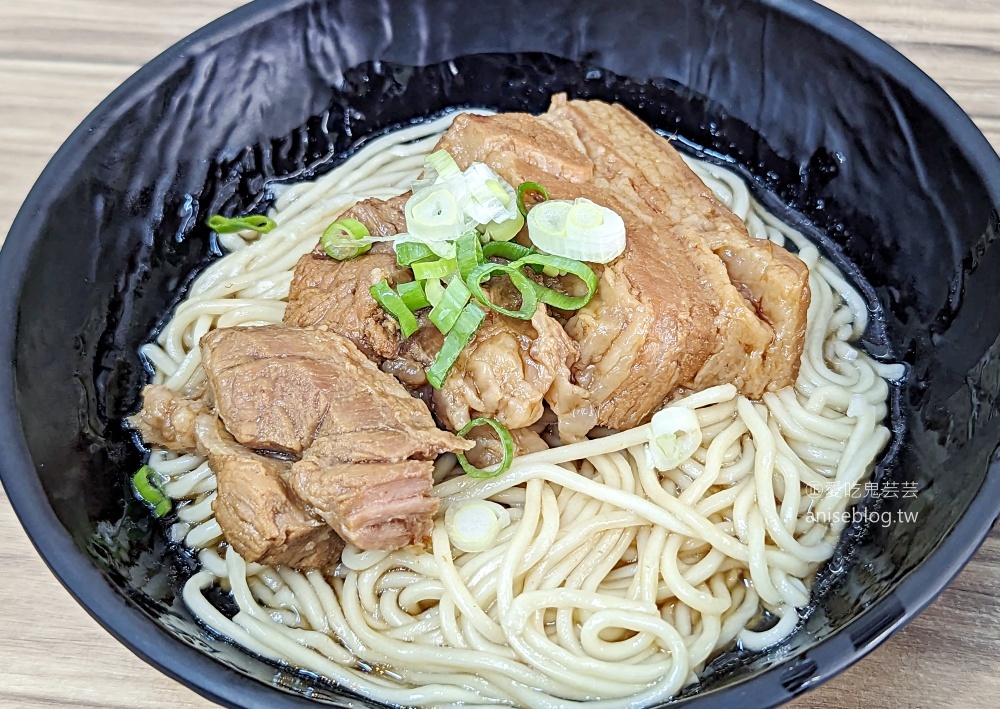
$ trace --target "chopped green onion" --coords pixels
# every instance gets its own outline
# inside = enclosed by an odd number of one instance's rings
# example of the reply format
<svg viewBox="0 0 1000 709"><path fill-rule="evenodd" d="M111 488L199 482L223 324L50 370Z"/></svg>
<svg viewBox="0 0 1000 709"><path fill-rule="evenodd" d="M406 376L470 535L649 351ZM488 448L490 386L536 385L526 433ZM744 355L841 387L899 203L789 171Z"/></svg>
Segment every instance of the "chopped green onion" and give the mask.
<svg viewBox="0 0 1000 709"><path fill-rule="evenodd" d="M441 280L434 278L423 281L425 294L428 301L432 306L437 305L444 294L445 289L441 281Z"/></svg>
<svg viewBox="0 0 1000 709"><path fill-rule="evenodd" d="M436 254L425 243L405 241L407 242L396 242L395 247L397 258L397 264L401 266L409 266L418 261L431 258Z"/></svg>
<svg viewBox="0 0 1000 709"><path fill-rule="evenodd" d="M276 222L264 215L255 214L244 217L228 218L221 215L212 215L206 223L209 228L220 234L230 234L245 230L251 230L265 234L277 227Z"/></svg>
<svg viewBox="0 0 1000 709"><path fill-rule="evenodd" d="M504 242L512 240L521 230L525 223L525 218L519 211L514 218L501 222L490 222L486 227L486 232L492 240L497 241Z"/></svg>
<svg viewBox="0 0 1000 709"><path fill-rule="evenodd" d="M477 418L472 420L456 433L460 437L465 437L469 432L478 427L484 425L491 427L496 434L503 448L503 457L500 463L481 469L477 468L470 463L464 453L458 453L457 457L461 466L469 477L478 478L492 478L500 475L509 469L514 458L514 443L511 434L504 425L491 418Z"/></svg>
<svg viewBox="0 0 1000 709"><path fill-rule="evenodd" d="M460 174L461 170L452 156L445 150L441 149L427 155L424 159L425 172L429 174L434 173L442 179L446 179L454 175Z"/></svg>
<svg viewBox="0 0 1000 709"><path fill-rule="evenodd" d="M516 243L500 241L493 241L483 245L482 250L485 258L498 257L513 261L520 259L534 252L534 250Z"/></svg>
<svg viewBox="0 0 1000 709"><path fill-rule="evenodd" d="M455 259L456 255L456 249L454 241L431 241L426 244L431 250L436 257L444 259Z"/></svg>
<svg viewBox="0 0 1000 709"><path fill-rule="evenodd" d="M455 276L445 290L443 296L430 312L428 318L443 334L447 334L455 325L463 309L470 300L471 292L461 278Z"/></svg>
<svg viewBox="0 0 1000 709"><path fill-rule="evenodd" d="M397 291L400 298L409 310L412 312L428 307L431 305L427 298L421 283L417 281L401 283L397 286Z"/></svg>
<svg viewBox="0 0 1000 709"><path fill-rule="evenodd" d="M506 184L498 179L488 179L485 184L492 194L498 198L503 206L507 207L517 197L508 193Z"/></svg>
<svg viewBox="0 0 1000 709"><path fill-rule="evenodd" d="M651 466L660 471L668 471L676 468L691 457L701 445L703 436L697 415L693 410L682 406L668 406L655 414L652 418L647 446L647 458Z"/></svg>
<svg viewBox="0 0 1000 709"><path fill-rule="evenodd" d="M571 207L567 216L567 228L572 227L584 231L589 231L594 229L603 225L605 221L603 210L608 208L603 208L586 199L576 199Z"/></svg>
<svg viewBox="0 0 1000 709"><path fill-rule="evenodd" d="M353 258L365 253L371 249L371 245L366 243L354 243L371 235L365 224L353 219L343 219L334 222L328 226L321 237L320 242L325 252L332 258L339 260L345 260Z"/></svg>
<svg viewBox="0 0 1000 709"><path fill-rule="evenodd" d="M598 288L598 278L592 269L583 262L563 257L546 254L533 253L525 256L510 264L510 268L519 269L524 266L543 266L543 272L547 268L573 275L581 279L587 288L587 295L574 297L545 286L533 282L538 300L559 309L566 310L576 310L585 306L592 298Z"/></svg>
<svg viewBox="0 0 1000 709"><path fill-rule="evenodd" d="M466 278L479 266L484 262L482 246L479 240L478 235L475 231L470 231L460 237L456 243L456 256L458 267L458 271L462 278Z"/></svg>
<svg viewBox="0 0 1000 709"><path fill-rule="evenodd" d="M454 194L445 187L434 185L417 191L407 200L404 210L407 232L417 240L427 243L451 240L459 237L466 229L468 219L459 205Z"/></svg>
<svg viewBox="0 0 1000 709"><path fill-rule="evenodd" d="M435 278L444 278L457 270L458 266L457 260L453 258L447 259L442 258L431 261L421 261L411 264L415 280L425 280Z"/></svg>
<svg viewBox="0 0 1000 709"><path fill-rule="evenodd" d="M511 518L507 509L494 502L474 499L465 501L454 502L448 505L445 515L445 527L452 545L464 552L482 552L491 548L502 530L510 524Z"/></svg>
<svg viewBox="0 0 1000 709"><path fill-rule="evenodd" d="M172 500L161 490L159 477L149 465L143 465L134 475L132 479L133 488L138 496L145 502L152 507L155 515L161 518L172 510Z"/></svg>
<svg viewBox="0 0 1000 709"><path fill-rule="evenodd" d="M407 202L405 213L408 231L420 241L429 242L454 239L461 235L463 230L494 221L501 222L514 218L517 213L515 189L483 162L471 162L463 172L452 156L444 150L439 150L424 158L424 177L412 184L413 195Z"/></svg>
<svg viewBox="0 0 1000 709"><path fill-rule="evenodd" d="M527 216L529 210L524 201L525 194L531 194L542 199L536 199L536 203L546 201L550 199L548 192L543 186L535 182L523 182L517 186L517 206L519 211L522 216Z"/></svg>
<svg viewBox="0 0 1000 709"><path fill-rule="evenodd" d="M536 291L536 284L521 272L518 266L488 262L474 270L467 279L467 283L474 296L483 304L500 313L517 319L530 320L537 308L538 297ZM522 302L520 308L516 311L511 311L490 301L482 289L481 284L497 273L508 275L513 285L520 293Z"/></svg>
<svg viewBox="0 0 1000 709"><path fill-rule="evenodd" d="M483 310L473 303L469 303L462 311L454 326L446 336L442 347L436 356L434 361L426 372L427 381L436 389L440 389L448 377L455 363L468 343L484 321L485 317Z"/></svg>
<svg viewBox="0 0 1000 709"><path fill-rule="evenodd" d="M516 201L516 194L513 188L483 162L472 162L463 174L464 189L462 194L456 196L465 214L479 224L484 224L494 221L503 221L511 219L517 214Z"/></svg>
<svg viewBox="0 0 1000 709"><path fill-rule="evenodd" d="M579 198L571 202L566 200L550 200L536 206L527 217L528 235L533 245L546 253L588 262L608 263L622 254L626 246L626 229L622 217L613 210L596 204L584 198Z"/></svg>
<svg viewBox="0 0 1000 709"><path fill-rule="evenodd" d="M529 238L534 245L543 250L550 253L560 253L559 247L565 245L567 219L573 204L565 200L549 200L532 211L527 220Z"/></svg>
<svg viewBox="0 0 1000 709"><path fill-rule="evenodd" d="M400 297L389 285L386 279L383 279L376 284L370 287L370 292L373 298L382 308L399 321L401 331L405 339L411 336L419 327L416 318Z"/></svg>

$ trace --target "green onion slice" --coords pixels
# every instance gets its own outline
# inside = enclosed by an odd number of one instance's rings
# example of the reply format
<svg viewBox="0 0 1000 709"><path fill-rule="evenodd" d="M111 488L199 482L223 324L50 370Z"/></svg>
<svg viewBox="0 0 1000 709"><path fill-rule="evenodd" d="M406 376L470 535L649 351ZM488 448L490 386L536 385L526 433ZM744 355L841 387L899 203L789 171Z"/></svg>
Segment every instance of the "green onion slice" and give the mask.
<svg viewBox="0 0 1000 709"><path fill-rule="evenodd" d="M415 262L434 257L435 253L425 243L405 241L407 242L396 242L395 247L397 258L397 264L401 266L410 266Z"/></svg>
<svg viewBox="0 0 1000 709"><path fill-rule="evenodd" d="M511 261L515 261L537 252L534 248L525 247L519 244L511 242L489 242L482 246L484 258L501 258ZM533 270L537 273L543 272L543 266L532 265Z"/></svg>
<svg viewBox="0 0 1000 709"><path fill-rule="evenodd" d="M626 228L623 218L615 211L582 198L571 201L565 200L549 200L533 207L526 220L528 236L533 245L543 252L585 262L608 263L620 256L626 248Z"/></svg>
<svg viewBox="0 0 1000 709"><path fill-rule="evenodd" d="M457 260L453 258L447 259L443 258L430 261L419 261L411 264L415 280L425 280L435 278L444 278L457 270L458 266Z"/></svg>
<svg viewBox="0 0 1000 709"><path fill-rule="evenodd" d="M468 343L482 324L485 318L483 310L473 303L469 303L462 311L454 326L446 336L442 347L436 356L434 361L426 372L427 381L436 389L440 389L448 377L455 363Z"/></svg>
<svg viewBox="0 0 1000 709"><path fill-rule="evenodd" d="M456 433L460 437L464 437L475 428L485 425L493 429L503 448L503 457L500 463L481 469L474 466L469 462L465 454L460 452L457 456L461 466L469 477L478 478L492 478L500 475L509 469L514 459L514 442L509 430L502 424L492 418L477 418L472 420Z"/></svg>
<svg viewBox="0 0 1000 709"><path fill-rule="evenodd" d="M523 274L515 264L508 265L488 262L474 270L467 279L467 283L472 293L478 301L500 313L517 319L530 320L537 308L538 297L536 290L536 284ZM482 283L489 279L493 274L506 274L520 294L522 300L521 307L516 311L511 311L490 301L482 289Z"/></svg>
<svg viewBox="0 0 1000 709"><path fill-rule="evenodd" d="M459 201L466 215L479 224L485 224L495 221L505 221L514 218L518 213L516 203L516 191L489 167L481 162L472 162L463 174L464 186Z"/></svg>
<svg viewBox="0 0 1000 709"><path fill-rule="evenodd" d="M419 281L412 281L410 282L400 283L397 287L397 291L400 298L410 311L414 312L423 308L430 307L431 304L427 298L423 287Z"/></svg>
<svg viewBox="0 0 1000 709"><path fill-rule="evenodd" d="M161 490L159 477L149 465L143 465L134 475L132 479L133 487L137 495L145 502L152 507L155 515L160 518L170 512L172 508L172 500Z"/></svg>
<svg viewBox="0 0 1000 709"><path fill-rule="evenodd" d="M210 217L206 223L209 228L220 234L230 234L245 230L251 230L265 234L277 227L276 222L265 215L256 214L244 217L228 218L218 214Z"/></svg>
<svg viewBox="0 0 1000 709"><path fill-rule="evenodd" d="M464 308L471 298L471 292L461 278L453 277L440 300L432 309L428 316L430 320L443 334L447 334L454 326Z"/></svg>
<svg viewBox="0 0 1000 709"><path fill-rule="evenodd" d="M417 320L411 311L405 304L401 298L389 285L386 279L382 280L370 287L370 292L374 300L386 311L398 320L404 338L410 337L419 327Z"/></svg>
<svg viewBox="0 0 1000 709"><path fill-rule="evenodd" d="M536 197L536 203L546 201L550 199L548 192L543 186L536 182L521 182L517 188L517 206L519 211L522 216L527 216L529 210L525 204L524 200L525 194L530 194Z"/></svg>
<svg viewBox="0 0 1000 709"><path fill-rule="evenodd" d="M558 309L567 310L577 310L585 306L592 298L598 288L598 278L592 269L583 262L563 257L547 254L531 253L510 264L512 269L519 269L525 266L540 266L544 269L553 269L557 272L564 272L575 276L581 279L587 288L587 294L583 296L573 297L537 283L533 282L538 300Z"/></svg>
<svg viewBox="0 0 1000 709"><path fill-rule="evenodd" d="M457 239L466 229L467 218L457 201L455 195L443 186L435 185L417 190L407 201L404 210L407 231L416 240L424 242L437 242Z"/></svg>
<svg viewBox="0 0 1000 709"><path fill-rule="evenodd" d="M549 253L561 253L560 246L564 246L567 239L566 226L569 213L573 207L573 203L565 200L549 200L544 203L537 205L538 209L533 209L527 220L529 238L535 246Z"/></svg>
<svg viewBox="0 0 1000 709"><path fill-rule="evenodd" d="M362 241L371 235L365 224L350 218L336 221L328 226L321 237L320 242L327 255L337 260L345 260L353 258L365 253L371 249L371 245Z"/></svg>
<svg viewBox="0 0 1000 709"><path fill-rule="evenodd" d="M503 206L508 207L510 203L516 199L516 195L509 194L507 190L509 186L504 182L498 179L489 179L485 184L492 194L498 198Z"/></svg>
<svg viewBox="0 0 1000 709"><path fill-rule="evenodd" d="M504 258L510 261L515 261L528 255L535 253L534 249L514 243L510 241L487 241L483 246L483 256L486 258Z"/></svg>
<svg viewBox="0 0 1000 709"><path fill-rule="evenodd" d="M441 298L443 297L445 289L440 279L435 278L422 281L426 297L431 306L437 305Z"/></svg>
<svg viewBox="0 0 1000 709"><path fill-rule="evenodd" d="M497 503L476 499L451 503L445 512L445 527L451 544L458 549L467 552L483 552L493 547L501 530L510 524L510 514L508 510Z"/></svg>
<svg viewBox="0 0 1000 709"><path fill-rule="evenodd" d="M429 176L435 174L442 179L447 179L453 176L461 174L461 170L452 156L446 150L440 149L428 155L424 158L424 163L425 171Z"/></svg>
<svg viewBox="0 0 1000 709"><path fill-rule="evenodd" d="M487 235L494 241L504 242L512 240L521 230L525 223L525 218L519 211L514 218L500 222L491 222L487 225L485 230Z"/></svg>
<svg viewBox="0 0 1000 709"><path fill-rule="evenodd" d="M520 259L535 252L532 248L526 247L516 243L500 241L491 241L482 246L482 251L485 258L497 257L513 261Z"/></svg>
<svg viewBox="0 0 1000 709"><path fill-rule="evenodd" d="M484 262L482 246L477 232L473 231L469 231L457 240L456 245L457 252L456 257L458 266L458 270L462 278L466 278L478 267Z"/></svg>

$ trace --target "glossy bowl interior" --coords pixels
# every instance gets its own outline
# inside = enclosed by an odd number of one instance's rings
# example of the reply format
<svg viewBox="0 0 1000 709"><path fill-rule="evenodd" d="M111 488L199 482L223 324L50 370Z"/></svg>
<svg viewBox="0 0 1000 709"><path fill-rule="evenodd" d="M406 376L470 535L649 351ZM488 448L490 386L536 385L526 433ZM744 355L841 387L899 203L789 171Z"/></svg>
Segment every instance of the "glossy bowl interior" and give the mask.
<svg viewBox="0 0 1000 709"><path fill-rule="evenodd" d="M994 246L1000 201L1000 161L980 132L940 89L899 55L855 26L810 2L736 0L481 2L414 0L375 3L259 0L199 32L145 67L95 111L57 154L32 191L0 254L0 352L10 368L0 383L0 439L3 483L28 533L55 573L96 619L141 656L212 699L238 707L308 706L311 701L363 704L341 688L267 664L202 631L178 597L192 561L166 545L164 533L129 496L127 476L142 459L119 419L134 409L146 374L136 353L199 265L219 253L203 223L210 213L249 210L266 199L268 183L317 175L370 135L456 105L543 111L552 92L620 101L656 128L678 135L692 150L738 167L768 204L821 239L828 255L856 273L877 316L867 340L870 350L908 363L908 383L893 393L898 435L875 474L898 485L896 498L864 500L837 553L816 584L813 611L798 633L766 656L726 655L710 667L705 682L684 701L701 706L770 705L784 701L845 668L930 602L973 553L997 516L1000 475L990 464L1000 436L996 397L1000 380L1000 308L989 307L1000 282L1000 251Z"/></svg>

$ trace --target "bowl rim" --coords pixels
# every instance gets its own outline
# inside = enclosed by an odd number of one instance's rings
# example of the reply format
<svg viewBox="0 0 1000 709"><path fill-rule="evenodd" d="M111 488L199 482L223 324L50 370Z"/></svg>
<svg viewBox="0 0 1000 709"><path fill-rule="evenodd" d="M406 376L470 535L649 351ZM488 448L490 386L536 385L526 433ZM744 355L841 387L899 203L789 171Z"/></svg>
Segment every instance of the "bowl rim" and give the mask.
<svg viewBox="0 0 1000 709"><path fill-rule="evenodd" d="M0 360L6 364L6 375L0 378L0 447L6 454L0 477L15 513L38 553L66 590L102 627L141 659L204 697L223 706L268 709L272 707L314 708L322 704L257 680L184 643L156 624L112 585L79 548L52 510L32 463L20 421L14 379L14 352L18 315L17 303L24 283L28 261L42 234L33 225L48 206L48 199L97 135L137 96L154 89L165 72L197 47L209 47L232 35L314 0L259 0L229 12L171 46L133 74L96 107L59 148L33 186L13 222L0 254ZM702 707L726 707L742 701L748 706L773 707L840 674L909 622L938 596L977 551L1000 513L1000 462L993 462L965 514L922 562L901 580L898 588L805 653L783 658L765 669L731 685L707 691L679 702L698 701ZM1000 204L1000 159L978 127L938 84L891 46L848 19L811 0L754 0L759 5L794 18L840 43L903 84L931 115L936 117L982 179L994 204ZM850 628L860 621L878 630L857 647L850 638ZM798 676L790 687L789 670Z"/></svg>

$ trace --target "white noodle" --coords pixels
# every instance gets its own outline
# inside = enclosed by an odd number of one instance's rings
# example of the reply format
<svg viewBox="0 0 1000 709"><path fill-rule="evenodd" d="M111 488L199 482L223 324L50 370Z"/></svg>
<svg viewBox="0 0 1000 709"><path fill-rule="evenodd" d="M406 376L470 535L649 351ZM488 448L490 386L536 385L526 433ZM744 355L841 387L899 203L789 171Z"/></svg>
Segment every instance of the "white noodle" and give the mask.
<svg viewBox="0 0 1000 709"><path fill-rule="evenodd" d="M365 552L348 545L340 565L326 574L246 564L232 549L216 552L222 533L211 511L216 479L203 457L153 452L150 465L167 479L166 492L186 504L178 510L188 546L201 549L202 568L184 587L184 599L201 622L256 653L312 671L374 699L418 706L504 704L554 708L584 701L596 706L638 707L667 699L696 678L711 656L738 640L755 651L784 640L799 623L796 608L808 604L811 575L832 555L851 497L833 484L864 481L886 440L887 379L902 377L901 366L877 363L852 344L867 327L868 309L862 296L804 237L763 210L738 177L716 166L687 159L697 173L747 225L751 235L793 245L810 268L811 302L801 371L795 385L751 403L731 385L714 387L673 403L696 410L703 439L698 452L679 469L662 475L650 468L642 451L646 427L521 457L502 479L475 480L462 476L451 455L436 464L434 494L443 499L433 535L434 554ZM294 263L314 247L324 226L361 198L402 194L421 169L423 160L455 113L379 137L317 181L284 188L271 215L279 226L267 235L232 235L222 244L231 252L203 271L156 341L143 347L158 381L179 391L195 391L204 380L197 341L212 327L281 322ZM476 497L508 506L512 522L488 551L468 554L451 547L443 525L444 510L453 502ZM231 587L240 612L231 622L210 605L202 592L219 581ZM755 633L746 628L766 606L779 620L772 628ZM387 669L382 675L364 671L361 664ZM580 473L560 465L574 461Z"/></svg>

